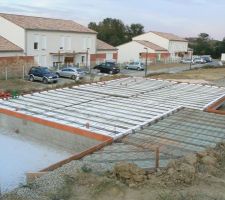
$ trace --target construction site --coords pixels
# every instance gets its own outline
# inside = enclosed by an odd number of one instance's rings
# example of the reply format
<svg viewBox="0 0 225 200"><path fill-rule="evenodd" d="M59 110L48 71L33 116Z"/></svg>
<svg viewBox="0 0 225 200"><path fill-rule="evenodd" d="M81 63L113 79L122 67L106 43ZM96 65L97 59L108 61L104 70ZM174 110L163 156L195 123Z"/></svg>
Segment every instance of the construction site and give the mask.
<svg viewBox="0 0 225 200"><path fill-rule="evenodd" d="M124 162L132 164L145 171L153 172L164 169L174 160L179 160L189 155L203 152L210 148L215 148L217 144L225 141L225 87L185 83L147 78L134 78L129 77L115 80L95 83L22 95L15 98L4 98L0 100L0 145L5 147L5 151L0 153L5 163L1 168L0 185L2 194L12 191L16 188L17 194L21 192L20 199L27 199L22 195L30 196L29 192L22 193L25 188L21 186L46 177L54 177L55 171L63 173L72 168L77 170L82 169L90 170L100 173L114 170L114 166ZM33 196L29 199L39 199Z"/></svg>

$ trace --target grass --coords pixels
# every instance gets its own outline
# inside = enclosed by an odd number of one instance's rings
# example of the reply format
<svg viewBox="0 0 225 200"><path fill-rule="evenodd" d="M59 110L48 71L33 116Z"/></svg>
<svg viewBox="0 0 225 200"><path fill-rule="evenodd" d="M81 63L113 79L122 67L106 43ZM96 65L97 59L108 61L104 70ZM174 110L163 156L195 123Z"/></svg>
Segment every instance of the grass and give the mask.
<svg viewBox="0 0 225 200"><path fill-rule="evenodd" d="M0 92L6 92L13 93L11 92L16 91L20 94L24 93L23 94L35 92L43 91L47 90L60 88L67 87L72 87L77 85L89 83L94 81L92 79L88 80L89 81L85 80L74 81L70 79L61 79L58 84L44 84L40 82L31 82L26 80L20 79L11 79L7 80L0 80ZM129 76L123 75L114 75L110 76L101 77L100 80L101 81L106 81L111 80L128 77Z"/></svg>
<svg viewBox="0 0 225 200"><path fill-rule="evenodd" d="M171 63L173 64L153 64L149 66L148 67L149 70L156 70L168 68L181 67L185 66L189 66L189 64L175 63Z"/></svg>
<svg viewBox="0 0 225 200"><path fill-rule="evenodd" d="M151 77L155 78L166 79L193 79L198 80L213 81L225 78L225 67L212 67L207 66L201 69L194 69L189 71L185 71L180 73L174 74L164 74L152 75Z"/></svg>
<svg viewBox="0 0 225 200"><path fill-rule="evenodd" d="M215 196L213 197L207 194L200 192L190 193L192 192L183 192L185 193L180 192L170 191L168 192L162 191L158 196L157 200L222 200L223 198L218 196L218 197Z"/></svg>

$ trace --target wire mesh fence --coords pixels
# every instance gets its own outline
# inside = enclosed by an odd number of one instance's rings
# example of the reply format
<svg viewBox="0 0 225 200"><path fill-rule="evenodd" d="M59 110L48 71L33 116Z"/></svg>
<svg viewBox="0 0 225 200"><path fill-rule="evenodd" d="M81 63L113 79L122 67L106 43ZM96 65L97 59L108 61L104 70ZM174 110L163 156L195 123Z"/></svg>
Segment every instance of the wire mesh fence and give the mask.
<svg viewBox="0 0 225 200"><path fill-rule="evenodd" d="M34 58L29 56L23 56L19 57L1 57L0 60L0 80L6 80L14 78L19 78L24 79L28 73L31 67L35 64L34 62Z"/></svg>

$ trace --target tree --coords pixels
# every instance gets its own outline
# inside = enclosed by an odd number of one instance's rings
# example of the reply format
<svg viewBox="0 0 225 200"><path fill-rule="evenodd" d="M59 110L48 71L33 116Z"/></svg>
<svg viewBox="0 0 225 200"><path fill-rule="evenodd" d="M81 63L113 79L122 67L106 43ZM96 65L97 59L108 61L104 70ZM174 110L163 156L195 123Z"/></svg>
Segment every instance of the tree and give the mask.
<svg viewBox="0 0 225 200"><path fill-rule="evenodd" d="M129 26L127 26L127 30L129 37L129 38L131 41L133 37L140 35L144 33L144 26L142 24L136 23L138 24L131 24L129 28Z"/></svg>
<svg viewBox="0 0 225 200"><path fill-rule="evenodd" d="M223 41L213 40L215 39L210 38L209 34L205 33L200 33L198 37L199 38L193 39L194 38L189 38L189 47L193 49L195 55L210 55L214 58L220 58L221 54L225 52L225 39L224 37Z"/></svg>
<svg viewBox="0 0 225 200"><path fill-rule="evenodd" d="M98 39L102 40L114 46L117 46L124 43L131 41L133 37L138 35L144 33L144 27L140 24L131 24L130 26L126 26L122 21L118 19L107 18L100 22L98 24L94 22L90 22L88 26L89 28L94 30L99 33L97 34Z"/></svg>

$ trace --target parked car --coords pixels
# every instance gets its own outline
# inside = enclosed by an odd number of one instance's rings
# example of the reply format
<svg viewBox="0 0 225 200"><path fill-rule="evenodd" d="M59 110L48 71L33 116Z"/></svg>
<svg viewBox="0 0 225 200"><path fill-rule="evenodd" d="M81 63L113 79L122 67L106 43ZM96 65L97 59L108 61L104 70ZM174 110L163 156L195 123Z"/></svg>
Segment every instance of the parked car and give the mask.
<svg viewBox="0 0 225 200"><path fill-rule="evenodd" d="M73 67L67 67L69 68L64 68L60 70L59 70L55 73L60 77L65 77L70 78L76 80L74 79L81 78L82 78L87 74L79 68Z"/></svg>
<svg viewBox="0 0 225 200"><path fill-rule="evenodd" d="M191 59L183 59L182 58L181 63L185 64L189 64L193 63L193 60Z"/></svg>
<svg viewBox="0 0 225 200"><path fill-rule="evenodd" d="M28 74L30 82L31 80L32 82L38 80L36 81L41 81L46 84L49 83L57 83L58 81L58 77L56 73L51 72L48 68L49 67L43 67L40 66L36 67L32 67L30 70Z"/></svg>
<svg viewBox="0 0 225 200"><path fill-rule="evenodd" d="M199 64L205 64L206 63L205 59L201 58L195 58L193 61L194 63Z"/></svg>
<svg viewBox="0 0 225 200"><path fill-rule="evenodd" d="M130 62L130 63L126 65L126 69L135 69L141 71L139 70L144 70L144 68L145 68L143 63L139 62Z"/></svg>
<svg viewBox="0 0 225 200"><path fill-rule="evenodd" d="M120 72L120 70L118 66L115 66L117 65L113 62L105 62L107 63L103 63L99 65L97 65L93 68L98 70L102 73L116 74Z"/></svg>
<svg viewBox="0 0 225 200"><path fill-rule="evenodd" d="M210 56L202 56L200 57L206 61L206 63L212 62L212 57Z"/></svg>

